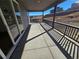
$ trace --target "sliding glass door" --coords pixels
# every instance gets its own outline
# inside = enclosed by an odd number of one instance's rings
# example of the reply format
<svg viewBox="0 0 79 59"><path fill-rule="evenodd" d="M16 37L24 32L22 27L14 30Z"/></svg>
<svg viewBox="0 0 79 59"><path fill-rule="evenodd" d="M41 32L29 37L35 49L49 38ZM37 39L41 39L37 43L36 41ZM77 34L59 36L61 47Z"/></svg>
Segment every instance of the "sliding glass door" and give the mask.
<svg viewBox="0 0 79 59"><path fill-rule="evenodd" d="M0 11L0 48L3 52L6 56L7 55L13 46L12 40L9 34L5 24L4 23L2 16L3 16L1 13L1 9Z"/></svg>
<svg viewBox="0 0 79 59"><path fill-rule="evenodd" d="M17 40L17 38L20 35L19 29L16 22L15 14L14 15L13 8L12 8L12 5L10 0L3 0L0 2L0 7L1 7L3 13L6 21L9 27L9 28L12 35L12 36L15 42ZM3 5L4 2L5 4ZM6 3L5 2L6 2Z"/></svg>

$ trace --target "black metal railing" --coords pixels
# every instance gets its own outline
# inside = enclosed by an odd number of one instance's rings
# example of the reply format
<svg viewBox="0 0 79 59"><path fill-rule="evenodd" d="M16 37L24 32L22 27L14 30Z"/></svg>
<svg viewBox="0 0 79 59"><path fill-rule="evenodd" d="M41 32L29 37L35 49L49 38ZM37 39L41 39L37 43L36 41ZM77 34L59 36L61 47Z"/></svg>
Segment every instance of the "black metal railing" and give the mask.
<svg viewBox="0 0 79 59"><path fill-rule="evenodd" d="M78 28L68 25L55 22L54 23L54 28L63 34L63 37L60 39L56 40L54 39L56 44L58 44L58 46L62 47L59 49L63 49L63 53L65 50L65 53L64 53L67 58L68 59L79 59L79 28ZM44 22L51 26L52 26L52 21L44 20ZM69 56L69 57L68 58L68 56Z"/></svg>

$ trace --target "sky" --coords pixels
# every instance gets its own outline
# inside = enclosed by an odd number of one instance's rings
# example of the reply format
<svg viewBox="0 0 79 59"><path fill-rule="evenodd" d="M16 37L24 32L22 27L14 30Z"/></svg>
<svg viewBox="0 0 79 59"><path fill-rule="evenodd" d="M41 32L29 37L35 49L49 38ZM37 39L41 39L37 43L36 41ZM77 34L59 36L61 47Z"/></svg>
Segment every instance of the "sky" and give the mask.
<svg viewBox="0 0 79 59"><path fill-rule="evenodd" d="M75 3L79 3L79 0L67 0L62 3L57 6L63 8L63 10L67 10L67 9L71 8L72 4ZM29 16L43 15L42 14L42 12L29 12ZM51 12L49 11L53 9L51 7L50 9L44 12L44 14L49 14Z"/></svg>

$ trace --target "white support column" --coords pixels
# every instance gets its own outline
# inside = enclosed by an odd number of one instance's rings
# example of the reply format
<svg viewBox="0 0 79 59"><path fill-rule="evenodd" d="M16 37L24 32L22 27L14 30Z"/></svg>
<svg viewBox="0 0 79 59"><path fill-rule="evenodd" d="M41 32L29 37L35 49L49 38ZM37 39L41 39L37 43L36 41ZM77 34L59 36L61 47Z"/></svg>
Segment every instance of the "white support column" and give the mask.
<svg viewBox="0 0 79 59"><path fill-rule="evenodd" d="M3 59L6 59L6 57L0 48L0 54Z"/></svg>
<svg viewBox="0 0 79 59"><path fill-rule="evenodd" d="M29 25L30 23L30 16L28 11L27 14L29 21Z"/></svg>
<svg viewBox="0 0 79 59"><path fill-rule="evenodd" d="M11 33L8 25L2 12L0 8L0 15L2 18L2 22L3 20L4 24L6 27L11 39L12 42L15 46L15 43Z"/></svg>
<svg viewBox="0 0 79 59"><path fill-rule="evenodd" d="M20 9L21 17L23 21L23 26L25 31L26 30L29 24L29 14L25 8L23 8L25 7L20 4L22 1L19 2Z"/></svg>
<svg viewBox="0 0 79 59"><path fill-rule="evenodd" d="M21 16L23 21L24 29L25 31L28 26L29 24L29 21L28 16L26 11L21 11Z"/></svg>

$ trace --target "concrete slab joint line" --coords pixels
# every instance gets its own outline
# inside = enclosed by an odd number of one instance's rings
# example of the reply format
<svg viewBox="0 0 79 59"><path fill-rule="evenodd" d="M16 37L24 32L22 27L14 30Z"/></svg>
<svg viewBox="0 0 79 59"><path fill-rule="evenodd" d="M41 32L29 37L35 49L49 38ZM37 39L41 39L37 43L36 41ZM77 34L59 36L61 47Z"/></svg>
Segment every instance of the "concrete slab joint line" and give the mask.
<svg viewBox="0 0 79 59"><path fill-rule="evenodd" d="M19 49L16 49L15 53L14 54L15 56L12 59L58 59L58 58L60 59L65 59L65 58L59 58L59 56L58 57L56 56L57 53L59 54L60 53L61 57L62 55L61 55L61 52L58 49L54 42L52 41L51 37L47 34L47 32L43 29L43 27L38 23L37 24L32 24L31 29L29 33L33 32L32 33L37 33L37 34L32 34L32 35L35 35L33 36L34 38L32 40L28 40L26 41L26 39L25 38L23 40L24 43L22 43L22 40L21 40L19 45L23 45L23 48L21 53L20 58L18 52L20 52L20 50L22 46L20 47L20 46L18 46ZM18 56L15 55L18 54ZM43 33L42 35L41 33ZM26 35L24 35L25 37ZM54 50L56 51L54 52ZM30 36L30 35L27 35ZM32 28L34 28L32 29ZM36 29L36 28L38 28ZM38 32L40 32L38 33ZM24 44L24 43L26 43ZM49 31L50 31L50 30ZM35 31L36 31L36 32ZM41 35L40 35L41 34ZM28 39L28 38L27 38ZM34 40L33 40L34 39ZM28 41L28 42L27 41ZM55 49L56 49L56 50ZM57 51L57 52L56 52ZM56 52L56 53L55 52Z"/></svg>
<svg viewBox="0 0 79 59"><path fill-rule="evenodd" d="M53 59L55 59L49 46L48 45L47 41L44 39L45 42L50 52Z"/></svg>
<svg viewBox="0 0 79 59"><path fill-rule="evenodd" d="M46 44L50 52L53 59L55 59L49 46L46 40L45 41L45 36L43 34L44 41ZM39 30L41 31L40 28ZM41 26L41 25L40 24L40 26ZM44 31L45 31L45 30L44 29Z"/></svg>
<svg viewBox="0 0 79 59"><path fill-rule="evenodd" d="M47 33L55 43L57 48L56 49L55 52L53 50L50 50L53 51L53 54L54 54L55 59L57 59L57 57L56 54L58 54L59 57L59 59L61 58L61 59L67 59L66 56L65 57L61 50L59 49L59 47L57 46L56 42L52 39L53 37L52 38L50 34L48 32L44 27L42 24L40 24L42 27ZM55 52L56 52L56 53Z"/></svg>

